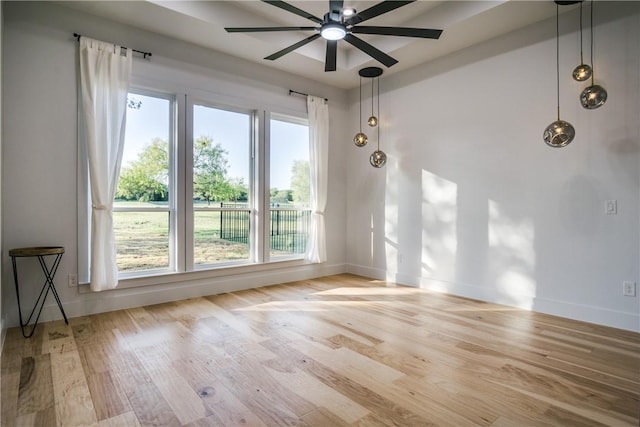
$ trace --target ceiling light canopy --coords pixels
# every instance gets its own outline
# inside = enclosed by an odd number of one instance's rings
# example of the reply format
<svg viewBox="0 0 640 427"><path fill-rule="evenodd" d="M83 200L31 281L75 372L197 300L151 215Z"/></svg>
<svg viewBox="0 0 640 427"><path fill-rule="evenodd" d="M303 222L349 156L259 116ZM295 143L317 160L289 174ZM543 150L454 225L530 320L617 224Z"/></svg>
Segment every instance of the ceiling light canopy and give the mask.
<svg viewBox="0 0 640 427"><path fill-rule="evenodd" d="M327 40L340 40L344 38L347 34L346 29L343 24L333 23L327 23L322 26L320 33L322 37Z"/></svg>

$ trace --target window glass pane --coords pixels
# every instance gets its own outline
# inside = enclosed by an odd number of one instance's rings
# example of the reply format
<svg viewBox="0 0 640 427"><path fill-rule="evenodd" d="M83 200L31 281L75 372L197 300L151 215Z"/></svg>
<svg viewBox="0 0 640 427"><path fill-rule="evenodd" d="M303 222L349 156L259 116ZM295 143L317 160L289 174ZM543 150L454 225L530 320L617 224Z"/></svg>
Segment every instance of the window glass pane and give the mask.
<svg viewBox="0 0 640 427"><path fill-rule="evenodd" d="M275 257L285 255L299 254L304 253L306 242L309 220L309 141L308 126L295 119L289 121L285 119L271 119L270 126L271 131L270 140L270 256Z"/></svg>
<svg viewBox="0 0 640 427"><path fill-rule="evenodd" d="M250 181L252 118L251 114L224 110L202 105L195 105L193 111L193 176L194 234L194 264L208 264L240 260L249 258L249 226L250 222L249 185Z"/></svg>
<svg viewBox="0 0 640 427"><path fill-rule="evenodd" d="M168 268L170 264L170 250L169 241L170 225L168 212L171 188L169 171L171 134L171 100L152 96L129 93L128 101L125 143L119 181L114 202L114 230L116 235L117 253L117 263L120 272L128 272L162 268ZM161 212L136 211L141 208L166 208ZM126 208L126 212L118 211Z"/></svg>
<svg viewBox="0 0 640 427"><path fill-rule="evenodd" d="M169 147L171 127L170 100L130 93L128 99L127 118L125 140L120 176L115 202L115 206L148 206L167 205L169 200Z"/></svg>
<svg viewBox="0 0 640 427"><path fill-rule="evenodd" d="M249 259L249 225L250 215L249 210L224 209L216 211L210 210L194 212L194 264L206 264Z"/></svg>
<svg viewBox="0 0 640 427"><path fill-rule="evenodd" d="M117 248L117 264L120 272L128 272L164 268L169 268L169 212L114 212L114 229Z"/></svg>

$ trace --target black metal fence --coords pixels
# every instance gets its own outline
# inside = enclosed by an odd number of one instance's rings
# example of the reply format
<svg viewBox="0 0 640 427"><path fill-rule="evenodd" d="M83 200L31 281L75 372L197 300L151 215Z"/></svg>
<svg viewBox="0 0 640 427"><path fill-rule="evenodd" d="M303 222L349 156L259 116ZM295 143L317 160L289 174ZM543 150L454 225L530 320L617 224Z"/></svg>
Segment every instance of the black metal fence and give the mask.
<svg viewBox="0 0 640 427"><path fill-rule="evenodd" d="M310 215L310 211L306 210L275 208L270 210L270 247L272 251L276 251L292 253L303 253L305 250L309 227Z"/></svg>
<svg viewBox="0 0 640 427"><path fill-rule="evenodd" d="M310 211L291 208L277 208L270 208L270 246L272 253L303 253L305 249L309 227ZM213 233L218 238L229 241L248 244L250 232L250 211L229 206L225 203L223 207L212 212L215 216L215 223Z"/></svg>

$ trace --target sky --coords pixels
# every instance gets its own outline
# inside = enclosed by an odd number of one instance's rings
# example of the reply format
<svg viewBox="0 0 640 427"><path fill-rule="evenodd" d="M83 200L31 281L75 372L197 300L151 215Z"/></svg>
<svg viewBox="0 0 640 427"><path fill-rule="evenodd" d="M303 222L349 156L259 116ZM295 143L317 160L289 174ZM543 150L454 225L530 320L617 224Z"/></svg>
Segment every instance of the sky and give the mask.
<svg viewBox="0 0 640 427"><path fill-rule="evenodd" d="M220 143L228 153L228 177L233 178L243 178L245 183L249 183L250 161L250 130L251 118L249 114L223 110L201 105L194 105L193 126L195 139L203 135L211 137L215 143ZM170 131L170 100L136 94L130 94L129 99L142 102L139 109L128 108L125 142L122 165L126 166L135 160L144 147L150 143L154 138L169 139ZM271 161L270 188L290 189L291 167L295 160L309 160L308 144L308 126L280 120L271 119Z"/></svg>

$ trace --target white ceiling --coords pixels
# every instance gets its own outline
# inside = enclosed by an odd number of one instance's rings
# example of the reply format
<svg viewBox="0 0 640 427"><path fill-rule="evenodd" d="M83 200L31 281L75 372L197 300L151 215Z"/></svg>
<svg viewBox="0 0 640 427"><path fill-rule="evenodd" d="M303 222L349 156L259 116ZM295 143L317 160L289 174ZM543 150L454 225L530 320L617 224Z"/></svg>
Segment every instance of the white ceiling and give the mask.
<svg viewBox="0 0 640 427"><path fill-rule="evenodd" d="M365 25L398 26L443 29L443 34L439 40L386 36L358 35L363 39L396 59L400 62L388 69L344 41L339 42L337 70L333 72L324 72L325 41L320 38L297 50L274 61L268 61L263 58L309 36L308 32L244 33L227 33L223 27L284 26L315 26L313 22L263 2L255 0L229 1L66 1L61 3L68 7L81 10L116 21L239 57L345 89L356 87L359 81L358 70L366 66L381 66L387 74L398 72L553 16L556 9L552 1L521 1L515 0L493 1L434 1L420 0L367 21ZM329 10L328 1L298 1L290 3L321 18ZM344 5L362 11L379 2L375 1L345 0ZM564 12L573 7L562 7Z"/></svg>

